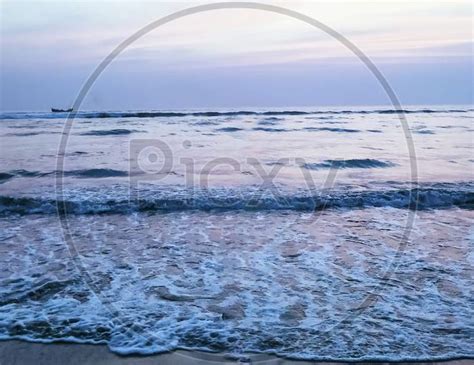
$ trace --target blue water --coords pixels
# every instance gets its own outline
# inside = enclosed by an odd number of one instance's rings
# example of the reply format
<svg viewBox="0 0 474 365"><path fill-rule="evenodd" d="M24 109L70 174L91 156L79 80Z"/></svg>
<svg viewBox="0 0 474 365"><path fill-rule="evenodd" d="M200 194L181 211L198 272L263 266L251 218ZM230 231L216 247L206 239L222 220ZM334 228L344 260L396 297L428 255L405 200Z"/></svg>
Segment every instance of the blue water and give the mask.
<svg viewBox="0 0 474 365"><path fill-rule="evenodd" d="M405 134L397 112L387 106L375 107L153 111L77 112L70 133L65 135L66 113L0 113L0 338L107 344L113 352L150 354L181 348L220 352L237 356L254 352L308 359L431 360L474 356L473 234L474 202L473 109L469 106L412 106L404 108L410 134ZM410 153L408 140L413 139L414 154ZM58 147L67 138L64 150Z"/></svg>

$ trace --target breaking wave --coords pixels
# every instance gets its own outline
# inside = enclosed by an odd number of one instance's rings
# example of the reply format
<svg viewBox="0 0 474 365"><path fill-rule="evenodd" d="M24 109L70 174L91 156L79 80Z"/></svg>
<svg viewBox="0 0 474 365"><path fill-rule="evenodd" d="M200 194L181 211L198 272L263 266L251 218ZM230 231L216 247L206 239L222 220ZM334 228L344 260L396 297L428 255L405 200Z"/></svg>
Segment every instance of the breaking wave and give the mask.
<svg viewBox="0 0 474 365"><path fill-rule="evenodd" d="M56 214L58 205L68 214L78 215L97 214L127 214L135 212L170 212L194 210L203 211L279 211L283 210L296 211L319 211L329 209L361 209L375 207L386 207L416 210L460 208L465 209L474 209L474 192L470 183L461 187L457 184L453 187L442 183L441 187L425 187L410 189L401 189L358 191L339 191L314 194L271 194L262 190L217 189L201 190L197 192L185 191L153 191L137 192L134 198L123 194L105 195L100 193L84 192L58 200L53 197L45 198L0 196L0 215L18 214L22 215L35 214Z"/></svg>
<svg viewBox="0 0 474 365"><path fill-rule="evenodd" d="M71 170L62 172L64 177L92 178L120 177L125 177L129 176L128 172L120 170L111 169L103 168L94 168L92 169L87 169ZM30 171L21 169L19 170L14 170L0 173L0 183L8 180L15 177L24 177L29 178L51 176L56 175L61 172L55 171L46 172L34 171ZM83 154L85 153L80 151L76 154Z"/></svg>
<svg viewBox="0 0 474 365"><path fill-rule="evenodd" d="M392 167L396 165L391 162L377 160L375 159L350 159L348 160L326 160L321 163L307 163L303 164L303 167L310 170L314 170L334 168L339 168L343 169L352 168L381 168Z"/></svg>

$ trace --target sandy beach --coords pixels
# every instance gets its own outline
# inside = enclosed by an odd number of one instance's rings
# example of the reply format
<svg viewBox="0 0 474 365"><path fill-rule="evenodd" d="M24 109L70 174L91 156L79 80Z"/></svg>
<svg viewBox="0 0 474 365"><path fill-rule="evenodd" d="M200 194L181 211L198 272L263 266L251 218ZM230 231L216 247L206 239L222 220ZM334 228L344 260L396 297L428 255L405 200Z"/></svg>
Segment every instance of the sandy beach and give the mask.
<svg viewBox="0 0 474 365"><path fill-rule="evenodd" d="M73 365L77 364L86 365L90 364L99 365L111 364L118 365L127 365L131 364L146 365L152 364L169 365L239 364L244 363L215 354L200 352L178 351L164 354L148 356L119 356L109 351L107 347L102 345L69 344L65 343L49 344L32 343L31 342L13 341L0 341L0 365L27 365L31 364L40 365L60 365L64 364ZM349 364L349 362L322 362L299 361L280 358L274 356L260 355L250 355L248 364L283 365ZM434 365L438 364L449 365L469 365L474 363L473 359L457 359L459 360L424 362L395 362L399 364L427 364ZM350 362L352 364L368 364L372 363L386 364L390 362L365 362Z"/></svg>

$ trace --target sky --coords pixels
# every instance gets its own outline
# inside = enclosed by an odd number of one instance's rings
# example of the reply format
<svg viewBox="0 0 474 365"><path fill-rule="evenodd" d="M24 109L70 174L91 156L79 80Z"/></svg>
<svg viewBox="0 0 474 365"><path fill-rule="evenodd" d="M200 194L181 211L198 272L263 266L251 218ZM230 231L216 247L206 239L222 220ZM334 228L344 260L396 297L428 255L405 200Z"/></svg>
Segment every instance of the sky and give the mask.
<svg viewBox="0 0 474 365"><path fill-rule="evenodd" d="M93 86L81 106L82 110L122 110L312 106L387 105L391 102L377 81L360 60L339 42L322 31L300 21L286 16L252 9L224 9L187 16L160 27L134 42L110 64ZM149 23L174 12L211 1L174 2L150 1L46 1L0 0L0 110L5 111L40 111L55 107L65 108L72 104L85 81L103 59L122 41ZM389 82L403 105L438 105L473 104L473 6L470 1L405 0L345 1L332 0L304 2L262 2L287 8L314 18L342 34L361 49L376 65Z"/></svg>

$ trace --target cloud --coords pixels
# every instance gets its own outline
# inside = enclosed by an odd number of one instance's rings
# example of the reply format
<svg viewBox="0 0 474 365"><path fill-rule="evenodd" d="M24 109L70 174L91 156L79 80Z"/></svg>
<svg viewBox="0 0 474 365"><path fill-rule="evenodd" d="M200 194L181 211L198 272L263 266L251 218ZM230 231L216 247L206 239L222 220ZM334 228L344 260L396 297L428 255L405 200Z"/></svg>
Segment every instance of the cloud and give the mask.
<svg viewBox="0 0 474 365"><path fill-rule="evenodd" d="M296 88L291 79L293 69L331 67L335 77L361 64L352 53L325 33L299 21L281 15L247 9L243 10L219 10L190 16L156 29L134 43L114 61L106 73L116 75L135 75L171 73L176 78L198 72L211 80L218 73L230 81L234 69L245 72L254 68L254 77L264 74L263 81L281 77ZM148 1L131 3L107 1L97 2L25 2L2 2L1 27L2 92L10 94L2 100L2 108L15 104L13 96L24 99L18 85L28 85L35 90L49 80L48 90L57 97L62 92L76 90L87 76L118 44L146 24L175 11L204 2L170 3ZM445 2L417 0L411 1L335 1L276 3L311 16L330 26L351 40L379 65L399 65L397 75L408 85L409 79L399 75L423 73L423 65L465 65L472 61L472 8L468 1ZM447 72L459 83L463 78L469 80L470 74L462 75ZM38 91L34 95L35 100L46 100L47 96ZM434 82L437 76L433 71L430 82ZM465 66L457 68L459 72L466 72ZM167 77L167 82L173 85L172 78ZM182 79L179 85L188 85ZM465 86L459 88L465 94Z"/></svg>

